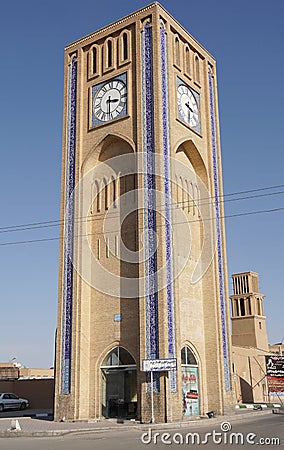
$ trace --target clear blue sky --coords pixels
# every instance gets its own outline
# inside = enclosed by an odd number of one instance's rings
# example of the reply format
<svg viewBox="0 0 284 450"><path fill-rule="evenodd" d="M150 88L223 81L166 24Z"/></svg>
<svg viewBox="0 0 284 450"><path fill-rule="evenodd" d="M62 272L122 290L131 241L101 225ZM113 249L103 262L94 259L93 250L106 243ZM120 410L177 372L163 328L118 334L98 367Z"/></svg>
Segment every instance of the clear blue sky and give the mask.
<svg viewBox="0 0 284 450"><path fill-rule="evenodd" d="M0 98L1 130L1 165L0 228L59 219L59 202L61 163L61 138L63 91L63 50L65 45L149 3L142 0L123 1L73 0L49 0L42 2L35 0L15 0L11 2L1 2L0 24L1 46ZM223 175L225 194L284 184L283 114L284 102L283 76L284 70L283 29L284 0L243 0L233 1L223 0L175 1L161 0L161 4L199 41L216 57L218 65L218 80L223 162ZM0 362L15 358L31 368L53 366L54 336L56 326L57 304L58 240L43 242L0 246L1 299ZM242 216L226 219L229 274L249 270L258 272L260 276L260 290L265 296L265 306L270 343L279 342L284 337L283 274L283 260L284 248L283 225L284 211ZM226 203L226 215L283 207L283 193L268 196ZM58 227L0 233L0 243L58 237ZM267 193L284 192L283 188L254 193Z"/></svg>

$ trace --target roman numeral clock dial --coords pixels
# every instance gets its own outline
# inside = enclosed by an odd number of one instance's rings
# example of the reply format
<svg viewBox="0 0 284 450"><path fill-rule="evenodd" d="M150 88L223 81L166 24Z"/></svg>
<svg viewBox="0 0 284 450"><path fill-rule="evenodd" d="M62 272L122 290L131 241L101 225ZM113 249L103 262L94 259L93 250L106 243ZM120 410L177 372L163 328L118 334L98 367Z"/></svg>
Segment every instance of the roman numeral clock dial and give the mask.
<svg viewBox="0 0 284 450"><path fill-rule="evenodd" d="M120 79L114 79L107 82L94 87L93 88L93 125L110 121L119 117L126 114L127 93L127 89L126 85L124 81Z"/></svg>
<svg viewBox="0 0 284 450"><path fill-rule="evenodd" d="M200 131L200 127L199 104L199 94L191 89L191 88L182 82L179 82L177 90L178 114L179 118L188 125L195 130Z"/></svg>

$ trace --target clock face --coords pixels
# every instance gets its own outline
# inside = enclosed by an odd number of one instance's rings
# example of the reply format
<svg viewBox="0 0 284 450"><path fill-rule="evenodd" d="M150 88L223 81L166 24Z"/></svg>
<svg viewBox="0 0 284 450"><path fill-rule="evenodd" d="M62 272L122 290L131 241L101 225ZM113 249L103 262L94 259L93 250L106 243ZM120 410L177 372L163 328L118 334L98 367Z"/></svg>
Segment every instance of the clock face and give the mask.
<svg viewBox="0 0 284 450"><path fill-rule="evenodd" d="M127 89L126 85L122 80L118 79L114 79L101 85L97 91L93 98L93 114L95 119L100 122L106 122L114 119L118 117L125 110L127 99Z"/></svg>
<svg viewBox="0 0 284 450"><path fill-rule="evenodd" d="M186 122L190 127L197 128L199 121L199 108L196 97L193 92L189 87L184 84L179 84L177 91L177 95L179 114L184 122Z"/></svg>

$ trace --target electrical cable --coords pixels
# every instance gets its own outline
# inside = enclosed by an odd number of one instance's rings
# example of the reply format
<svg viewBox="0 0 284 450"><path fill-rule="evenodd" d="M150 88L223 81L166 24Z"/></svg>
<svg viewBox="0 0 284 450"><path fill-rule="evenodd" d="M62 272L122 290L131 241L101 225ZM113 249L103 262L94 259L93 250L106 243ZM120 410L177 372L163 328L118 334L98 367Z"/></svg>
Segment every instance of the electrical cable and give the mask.
<svg viewBox="0 0 284 450"><path fill-rule="evenodd" d="M256 215L266 213L272 213L282 211L284 210L284 206L283 208L278 208L266 210L261 210L243 213L232 214L227 216L221 216L220 219L232 218L245 216L252 215ZM18 241L12 242L0 243L0 246L4 246L21 244L25 244L37 242L53 241L61 239L60 237L55 237L51 238L48 238L28 240ZM178 225L188 223L201 222L209 220L216 220L216 216L212 218L205 218L180 222L176 222L172 225ZM74 236L76 238L86 236L100 235L104 235L104 233L97 232L95 233L90 233L82 235ZM119 232L119 230L115 230L111 232L113 233ZM161 227L165 225L155 225Z"/></svg>
<svg viewBox="0 0 284 450"><path fill-rule="evenodd" d="M0 234L9 232L24 231L45 228L56 227L61 225L62 221L58 220L54 220L52 221L36 222L32 223L2 227L0 227ZM284 187L284 185L277 185L275 186L265 187L251 190L241 191L233 193L224 194L223 196L219 196L219 199L231 196L244 194L248 193L257 192ZM270 193L234 198L236 199L220 200L220 203L223 203L250 199L276 195L283 194L284 191L279 191ZM185 204L188 208L191 204L196 206L203 206L212 202L204 203L202 202L210 199L215 201L215 197L207 197L199 200L197 205L197 200L189 200L178 202L174 202L172 205L176 208L181 204ZM105 211L101 213L96 211L96 217L81 217L75 220L82 221L88 221L101 220L101 216L105 216ZM118 213L112 212L113 213L108 213L108 217L112 216L117 217ZM164 210L160 209L160 213ZM165 205L161 205L162 207Z"/></svg>

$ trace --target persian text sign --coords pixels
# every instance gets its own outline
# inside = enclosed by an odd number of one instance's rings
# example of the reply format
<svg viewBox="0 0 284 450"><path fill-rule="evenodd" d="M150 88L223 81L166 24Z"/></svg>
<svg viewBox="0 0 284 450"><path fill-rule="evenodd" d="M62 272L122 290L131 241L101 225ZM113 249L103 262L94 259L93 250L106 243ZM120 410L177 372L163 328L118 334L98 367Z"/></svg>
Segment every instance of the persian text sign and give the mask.
<svg viewBox="0 0 284 450"><path fill-rule="evenodd" d="M146 359L142 360L142 371L147 372L156 372L167 371L176 370L177 368L177 362L176 358L166 358L164 359Z"/></svg>
<svg viewBox="0 0 284 450"><path fill-rule="evenodd" d="M284 396L284 356L266 356L266 365L267 377L268 391L270 395Z"/></svg>

